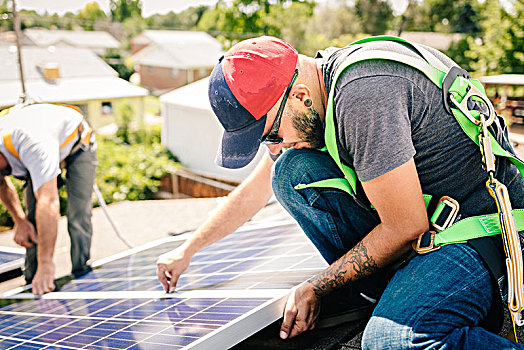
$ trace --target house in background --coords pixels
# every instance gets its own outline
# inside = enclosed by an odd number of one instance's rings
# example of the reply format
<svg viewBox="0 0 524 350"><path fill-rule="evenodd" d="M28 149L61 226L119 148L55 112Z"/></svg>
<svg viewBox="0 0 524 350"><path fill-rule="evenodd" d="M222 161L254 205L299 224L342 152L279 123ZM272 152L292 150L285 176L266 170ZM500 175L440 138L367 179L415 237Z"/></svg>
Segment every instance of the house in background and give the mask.
<svg viewBox="0 0 524 350"><path fill-rule="evenodd" d="M223 129L213 112L208 97L208 88L209 78L205 78L160 96L162 120L161 141L180 161L186 168L207 176L226 180L241 181L249 174L267 151L266 147L260 147L259 151L253 162L241 169L226 169L215 164L215 155L222 138Z"/></svg>
<svg viewBox="0 0 524 350"><path fill-rule="evenodd" d="M461 40L465 35L458 33L452 33L426 32L402 32L400 37L411 42L428 46L441 51L445 51L450 47L452 43L455 43ZM388 32L387 35L399 36L394 32Z"/></svg>
<svg viewBox="0 0 524 350"><path fill-rule="evenodd" d="M144 115L144 97L148 95L148 91L119 78L117 73L91 50L61 46L52 46L48 48L32 47L22 47L22 56L26 90L28 96L42 102L71 104L79 107L95 129L107 124L114 122L113 111L118 110L118 105L125 102L131 105L136 117L142 119ZM18 103L22 92L17 61L17 51L16 46L0 46L0 108L6 108Z"/></svg>
<svg viewBox="0 0 524 350"><path fill-rule="evenodd" d="M46 48L50 46L64 46L89 49L99 55L104 55L108 49L119 49L120 45L120 42L107 32L103 31L63 30L50 30L43 28L30 28L23 31L23 41L24 45L28 45Z"/></svg>
<svg viewBox="0 0 524 350"><path fill-rule="evenodd" d="M209 76L218 59L223 53L221 44L207 33L194 31L177 31L147 30L131 39L131 43L133 55L131 59L135 65L135 70L139 73L140 85L148 89L159 92L175 89L202 78Z"/></svg>

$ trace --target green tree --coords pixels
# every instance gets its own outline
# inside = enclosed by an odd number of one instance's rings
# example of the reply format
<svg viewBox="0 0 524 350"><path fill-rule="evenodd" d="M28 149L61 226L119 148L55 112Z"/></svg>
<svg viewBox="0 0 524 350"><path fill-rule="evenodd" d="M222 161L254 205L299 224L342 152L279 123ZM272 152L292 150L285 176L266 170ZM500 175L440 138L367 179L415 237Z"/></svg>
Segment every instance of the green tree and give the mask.
<svg viewBox="0 0 524 350"><path fill-rule="evenodd" d="M475 34L480 32L480 26L478 23L477 18L478 16L476 11L471 3L465 3L464 5L459 7L455 15L453 16L450 24L453 31L459 33L470 33Z"/></svg>
<svg viewBox="0 0 524 350"><path fill-rule="evenodd" d="M478 37L470 36L467 38L469 49L464 52L464 55L471 60L470 67L480 75L488 74L507 73L524 73L523 33L522 6L518 6L518 0L515 4L515 14L509 14L498 0L486 0L481 6L481 15L479 23L482 31Z"/></svg>
<svg viewBox="0 0 524 350"><path fill-rule="evenodd" d="M356 0L355 7L356 15L359 17L362 30L366 33L374 35L380 34L384 34L389 27L390 22L393 18L393 12L389 3L384 0Z"/></svg>
<svg viewBox="0 0 524 350"><path fill-rule="evenodd" d="M4 31L13 30L13 18L11 12L10 6L8 6L7 0L1 0L0 3L0 31Z"/></svg>
<svg viewBox="0 0 524 350"><path fill-rule="evenodd" d="M260 18L261 23L265 23L265 28L279 34L278 36L292 44L299 52L304 54L311 53L310 50L311 45L314 41L309 29L309 21L313 14L314 4L303 2L294 2L289 5L281 4L270 7L269 12L262 12Z"/></svg>
<svg viewBox="0 0 524 350"><path fill-rule="evenodd" d="M329 40L332 40L348 34L355 35L358 33L362 32L359 19L355 13L355 9L343 2L340 6L335 8L326 6L321 8L316 11L314 16L310 20L308 25L311 29L311 34L315 33L320 34Z"/></svg>
<svg viewBox="0 0 524 350"><path fill-rule="evenodd" d="M118 72L119 77L125 80L129 80L132 74L135 72L132 66L127 64L126 63L119 50L113 49L108 49L104 57L103 58L114 70Z"/></svg>
<svg viewBox="0 0 524 350"><path fill-rule="evenodd" d="M118 22L123 22L127 19L133 17L142 17L142 7L141 0L110 0L110 10L113 21Z"/></svg>
<svg viewBox="0 0 524 350"><path fill-rule="evenodd" d="M207 6L200 6L196 7L191 7L179 13L175 13L172 11L166 14L156 14L149 17L146 20L148 27L153 28L182 29L188 30L193 29L197 26L204 13L211 9Z"/></svg>
<svg viewBox="0 0 524 350"><path fill-rule="evenodd" d="M106 14L101 10L99 5L97 2L93 1L87 4L86 4L85 8L81 10L77 16L77 18L83 21L83 28L87 30L93 30L94 23L98 20L107 18Z"/></svg>
<svg viewBox="0 0 524 350"><path fill-rule="evenodd" d="M309 6L314 7L313 1L294 1L276 0L272 1L254 0L234 0L230 2L223 0L219 0L214 9L204 12L196 28L196 29L206 31L211 33L224 42L226 47L240 40L257 35L265 34L280 37L282 36L282 28L286 26L302 26L302 19L307 20L307 17L294 18L291 16L281 16L281 11L299 12L308 13ZM300 4L305 5L305 7L297 6ZM279 16L278 20L274 17Z"/></svg>

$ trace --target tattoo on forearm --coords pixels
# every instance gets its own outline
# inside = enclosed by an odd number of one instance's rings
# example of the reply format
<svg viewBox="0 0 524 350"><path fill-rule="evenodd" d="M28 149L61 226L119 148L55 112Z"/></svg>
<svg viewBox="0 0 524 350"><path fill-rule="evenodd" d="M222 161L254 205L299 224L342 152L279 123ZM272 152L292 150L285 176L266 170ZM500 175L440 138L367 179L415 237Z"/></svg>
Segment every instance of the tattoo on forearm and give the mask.
<svg viewBox="0 0 524 350"><path fill-rule="evenodd" d="M333 290L371 274L378 270L378 266L374 258L368 255L366 246L360 241L350 252L342 257L334 263L327 269L320 274L314 277L308 281L313 287L316 296L320 297ZM352 271L354 273L348 273L348 271Z"/></svg>

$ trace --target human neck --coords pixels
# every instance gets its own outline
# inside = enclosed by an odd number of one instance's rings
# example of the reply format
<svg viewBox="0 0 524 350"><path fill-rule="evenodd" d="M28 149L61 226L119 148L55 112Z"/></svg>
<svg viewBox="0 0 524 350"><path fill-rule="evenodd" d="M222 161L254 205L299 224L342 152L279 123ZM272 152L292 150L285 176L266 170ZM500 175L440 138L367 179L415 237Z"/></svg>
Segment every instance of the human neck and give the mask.
<svg viewBox="0 0 524 350"><path fill-rule="evenodd" d="M299 79L301 74L304 78L299 82L306 84L311 91L313 103L313 105L319 114L322 120L324 120L327 101L327 96L322 73L321 63L313 58L301 55L299 63Z"/></svg>

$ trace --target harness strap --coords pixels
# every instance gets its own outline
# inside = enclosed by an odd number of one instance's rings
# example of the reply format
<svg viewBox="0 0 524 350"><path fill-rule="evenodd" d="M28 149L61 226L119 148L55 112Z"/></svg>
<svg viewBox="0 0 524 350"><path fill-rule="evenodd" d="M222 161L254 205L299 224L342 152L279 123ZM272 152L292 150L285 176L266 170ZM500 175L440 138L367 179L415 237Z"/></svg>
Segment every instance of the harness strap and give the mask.
<svg viewBox="0 0 524 350"><path fill-rule="evenodd" d="M336 81L342 72L351 65L360 61L376 59L390 60L411 66L417 69L423 73L436 85L442 89L442 84L447 72L449 68L443 71L433 66L433 62L441 62L434 55L420 46L408 42L400 38L389 36L377 36L379 37L367 38L356 42L350 45L356 45L371 41L388 40L392 40L406 44L416 52L421 54L423 58L417 58L389 51L381 50L375 50L359 51L358 47L348 57L340 67L335 75L334 81ZM330 92L326 116L325 140L328 151L338 166L343 171L346 181L340 180L348 183L336 185L342 187L349 187L352 195L356 194L356 187L357 177L355 171L341 163L336 142L335 129L332 111L335 84L333 84ZM471 122L461 111L456 108L451 108L453 114L456 119L465 133L478 145L479 127ZM491 141L494 154L500 157L507 157L516 167L524 178L524 162L512 154L503 149L498 143L492 134ZM457 77L450 88L450 94L460 102L465 95L469 85L464 77ZM475 79L470 79L471 83L485 94L485 91L481 83ZM443 68L443 63L438 63L439 68ZM479 113L476 111L472 111L472 114Z"/></svg>
<svg viewBox="0 0 524 350"><path fill-rule="evenodd" d="M8 133L3 136L4 144L7 150L14 156L18 159L20 159L19 155L14 146L12 142L12 137L11 133Z"/></svg>
<svg viewBox="0 0 524 350"><path fill-rule="evenodd" d="M20 157L12 142L12 135L10 132L5 134L4 133L3 138L4 144L6 148L12 155L18 159L20 159ZM79 134L79 127L78 127L68 136L67 136L63 143L59 146L60 150L62 149L77 136L81 136ZM92 132L89 132L89 138L91 133Z"/></svg>
<svg viewBox="0 0 524 350"><path fill-rule="evenodd" d="M482 237L502 234L499 223L498 213L490 214L470 217L460 220L443 231L435 235L435 240L434 244L438 246L455 243L463 243L469 240ZM524 230L524 209L514 209L513 212L518 232Z"/></svg>

